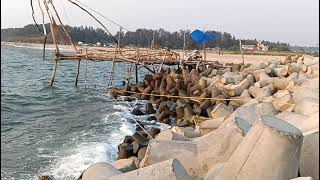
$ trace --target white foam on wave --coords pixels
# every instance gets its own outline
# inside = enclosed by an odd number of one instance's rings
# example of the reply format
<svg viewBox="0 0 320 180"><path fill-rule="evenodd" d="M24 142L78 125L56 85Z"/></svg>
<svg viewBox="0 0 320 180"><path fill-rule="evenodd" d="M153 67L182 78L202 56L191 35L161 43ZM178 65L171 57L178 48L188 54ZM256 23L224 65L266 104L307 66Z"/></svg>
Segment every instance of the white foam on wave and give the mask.
<svg viewBox="0 0 320 180"><path fill-rule="evenodd" d="M106 143L94 142L90 142L86 143L81 143L74 151L74 153L68 156L63 157L53 166L48 174L52 174L56 179L73 179L79 177L82 172L92 163L99 162L108 162L108 151L113 150L108 148L108 144Z"/></svg>
<svg viewBox="0 0 320 180"><path fill-rule="evenodd" d="M116 159L118 150L117 147L123 140L126 135L132 135L134 132L134 126L128 122L126 117L130 115L130 113L127 107L120 105L114 105L114 110L121 110L106 115L102 120L102 124L100 125L114 123L109 119L116 119L117 123L121 123L118 128L114 129L109 133L98 135L106 139L102 142L83 142L78 145L75 149L72 149L65 153L66 155L57 160L49 170L44 173L52 175L55 179L73 179L78 178L81 174L90 164L98 162L112 162ZM82 132L87 134L89 132Z"/></svg>

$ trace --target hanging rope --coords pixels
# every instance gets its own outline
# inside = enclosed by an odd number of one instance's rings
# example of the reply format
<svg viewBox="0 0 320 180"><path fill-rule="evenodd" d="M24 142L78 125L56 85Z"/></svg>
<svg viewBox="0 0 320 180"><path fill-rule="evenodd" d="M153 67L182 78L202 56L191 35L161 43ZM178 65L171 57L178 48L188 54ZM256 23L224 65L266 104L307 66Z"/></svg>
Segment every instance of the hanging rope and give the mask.
<svg viewBox="0 0 320 180"><path fill-rule="evenodd" d="M102 14L91 8L78 0L74 0L77 2L87 8L99 15L105 19L109 21L115 25L119 27L128 31L130 31L128 29L114 21L108 18Z"/></svg>
<svg viewBox="0 0 320 180"><path fill-rule="evenodd" d="M41 30L38 24L35 19L34 14L33 0L30 0L30 3L32 12L32 16L33 20L36 25L36 26L40 33L41 31Z"/></svg>
<svg viewBox="0 0 320 180"><path fill-rule="evenodd" d="M73 4L80 8L80 9L84 11L88 14L100 24L106 31L111 37L115 42L118 46L119 45L118 42L108 30L100 21L87 10L83 8L83 7L76 3L71 0L66 0Z"/></svg>

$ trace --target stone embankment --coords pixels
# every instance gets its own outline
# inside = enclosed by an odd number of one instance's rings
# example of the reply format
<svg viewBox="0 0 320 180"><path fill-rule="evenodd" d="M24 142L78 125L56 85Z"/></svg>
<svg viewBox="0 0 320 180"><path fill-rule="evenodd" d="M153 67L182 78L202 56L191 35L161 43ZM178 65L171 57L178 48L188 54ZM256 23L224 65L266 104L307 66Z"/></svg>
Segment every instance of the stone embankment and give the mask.
<svg viewBox="0 0 320 180"><path fill-rule="evenodd" d="M133 113L137 115L150 114L148 119L164 123L170 124L171 128L162 132L158 129L154 128L143 131L143 125L140 130L131 136L127 136L119 147L118 160L111 164L103 163L97 163L90 166L79 179L86 180L93 179L97 180L108 179L126 180L157 179L162 180L179 179L231 180L229 179L245 180L249 179L270 180L309 179L319 180L319 59L306 55L301 56L289 56L285 60L265 62L254 65L230 64L221 64L217 62L211 65L206 65L199 63L195 66L183 66L178 69L166 69L154 75L145 75L144 81L136 85L132 85L110 92L114 97L121 96L129 96L125 99L137 98L149 101L144 109L135 108Z"/></svg>

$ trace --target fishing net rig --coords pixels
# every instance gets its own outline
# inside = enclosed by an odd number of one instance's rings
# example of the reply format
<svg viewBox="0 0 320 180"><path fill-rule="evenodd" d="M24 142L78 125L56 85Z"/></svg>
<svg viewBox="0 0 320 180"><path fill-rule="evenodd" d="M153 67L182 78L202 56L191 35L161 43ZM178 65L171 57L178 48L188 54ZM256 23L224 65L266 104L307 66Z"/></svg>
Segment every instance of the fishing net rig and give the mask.
<svg viewBox="0 0 320 180"><path fill-rule="evenodd" d="M75 84L77 87L81 60L91 61L112 61L111 71L109 76L108 89L112 86L114 80L115 72L114 74L115 63L122 63L122 72L120 73L124 82L128 85L134 68L136 72L136 82L138 82L138 70L143 67L153 74L164 64L169 64L174 65L179 63L179 53L171 52L165 49L156 50L154 49L143 48L123 49L120 43L121 35L122 30L129 31L127 28L114 21L83 3L78 0L64 0L78 8L89 16L101 26L105 32L106 36L111 37L116 46L114 49L100 48L101 49L87 47L77 46L73 41L59 15L53 0L30 0L30 2L32 13L32 17L38 29L43 35L43 62L45 59L46 45L50 37L54 45L54 64L52 74L50 80L50 86L52 86L55 79L57 68L57 63L63 60L73 60L77 61L76 77ZM114 37L108 29L97 16L98 16L110 22L119 29L118 38ZM64 54L59 50L60 42L64 39L74 48L74 53L70 54ZM41 12L42 22L42 30L35 17L34 5L35 5L34 1L38 1L38 5ZM46 15L49 20L50 26L50 33L47 33L45 25L45 19ZM62 0L60 0L64 11L65 9ZM161 64L161 66L154 66L157 64ZM55 23L58 22L59 26Z"/></svg>

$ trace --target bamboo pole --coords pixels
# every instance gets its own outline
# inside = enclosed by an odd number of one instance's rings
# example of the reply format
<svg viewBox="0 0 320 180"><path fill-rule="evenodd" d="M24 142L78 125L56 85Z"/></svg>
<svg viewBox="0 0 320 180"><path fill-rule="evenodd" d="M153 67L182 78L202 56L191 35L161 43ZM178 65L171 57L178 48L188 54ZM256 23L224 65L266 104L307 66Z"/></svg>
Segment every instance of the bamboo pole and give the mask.
<svg viewBox="0 0 320 180"><path fill-rule="evenodd" d="M61 25L63 30L71 44L74 48L77 52L77 49L75 45L72 41L71 37L70 36L66 30L63 23L62 22L56 10L54 5L53 4L51 0L51 6L52 6L55 13L57 17L59 22L60 22Z"/></svg>
<svg viewBox="0 0 320 180"><path fill-rule="evenodd" d="M242 58L242 63L244 66L244 58L242 48L242 44L240 39L239 38L240 50Z"/></svg>
<svg viewBox="0 0 320 180"><path fill-rule="evenodd" d="M203 42L203 47L204 59L206 62L206 51L205 42Z"/></svg>
<svg viewBox="0 0 320 180"><path fill-rule="evenodd" d="M152 47L151 49L154 49L154 42L155 32L153 32Z"/></svg>
<svg viewBox="0 0 320 180"><path fill-rule="evenodd" d="M54 33L55 32L53 27L53 23L55 23L54 20L54 18L50 15L49 8L46 1L43 1L44 3L45 8L48 15L48 17L50 21L50 26L52 37L56 50L55 49L55 54L54 65L51 78L50 81L50 86L52 86L56 75L57 61L58 61L59 49L57 45Z"/></svg>
<svg viewBox="0 0 320 180"><path fill-rule="evenodd" d="M185 53L186 39L186 32L184 29L183 43L183 60L185 60Z"/></svg>
<svg viewBox="0 0 320 180"><path fill-rule="evenodd" d="M85 91L86 93L87 81L87 66L88 60L87 49L85 50L86 54L86 59L85 72Z"/></svg>
<svg viewBox="0 0 320 180"><path fill-rule="evenodd" d="M138 84L138 66L139 65L135 64L135 72L136 80L136 84Z"/></svg>
<svg viewBox="0 0 320 180"><path fill-rule="evenodd" d="M50 81L50 86L52 86L56 75L57 61L57 59L54 59L54 65L51 78Z"/></svg>
<svg viewBox="0 0 320 180"><path fill-rule="evenodd" d="M56 48L56 51L59 52L59 49L57 45L54 33L54 29L53 26L54 20L52 16L50 15L49 8L46 1L44 1L45 8L47 12L49 20L50 20L50 27L53 41Z"/></svg>
<svg viewBox="0 0 320 180"><path fill-rule="evenodd" d="M77 66L76 77L75 86L77 86L79 76L80 70L80 63L81 59L79 59L78 62Z"/></svg>

